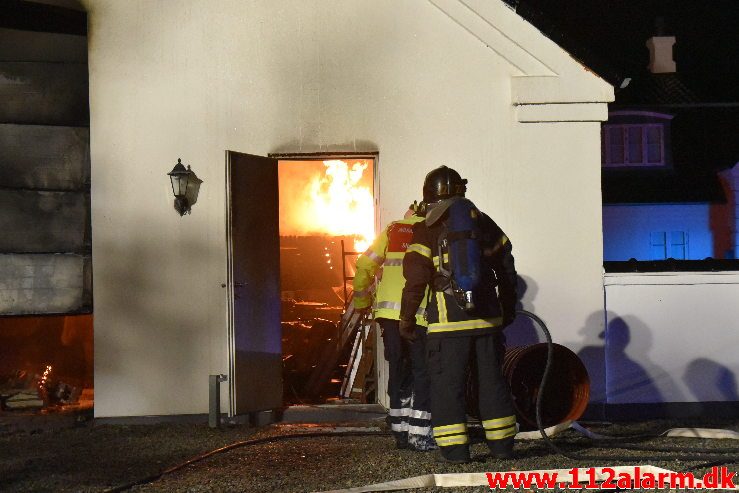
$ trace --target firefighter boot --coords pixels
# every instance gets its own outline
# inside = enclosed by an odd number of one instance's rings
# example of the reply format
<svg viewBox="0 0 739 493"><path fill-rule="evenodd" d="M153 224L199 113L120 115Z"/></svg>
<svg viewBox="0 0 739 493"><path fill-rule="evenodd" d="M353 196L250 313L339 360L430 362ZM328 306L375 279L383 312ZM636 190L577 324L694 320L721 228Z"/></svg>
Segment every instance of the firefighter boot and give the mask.
<svg viewBox="0 0 739 493"><path fill-rule="evenodd" d="M513 449L514 443L514 437L510 437L502 440L487 441L488 447L490 451L490 457L494 459L510 459L514 457Z"/></svg>
<svg viewBox="0 0 739 493"><path fill-rule="evenodd" d="M455 445L453 446L449 446L441 447L437 453L436 458L436 462L456 464L463 464L471 462L469 447L466 445Z"/></svg>

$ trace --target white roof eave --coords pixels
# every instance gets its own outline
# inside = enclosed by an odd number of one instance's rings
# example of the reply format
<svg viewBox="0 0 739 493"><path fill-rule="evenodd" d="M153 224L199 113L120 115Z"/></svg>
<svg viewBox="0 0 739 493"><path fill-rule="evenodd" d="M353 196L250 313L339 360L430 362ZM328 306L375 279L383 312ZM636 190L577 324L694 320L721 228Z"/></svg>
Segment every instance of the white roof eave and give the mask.
<svg viewBox="0 0 739 493"><path fill-rule="evenodd" d="M607 119L607 103L614 101L614 90L612 86L579 62L563 49L505 5L501 0L428 0L450 19L508 62L515 69L512 78L511 103L519 108L519 121L602 121Z"/></svg>

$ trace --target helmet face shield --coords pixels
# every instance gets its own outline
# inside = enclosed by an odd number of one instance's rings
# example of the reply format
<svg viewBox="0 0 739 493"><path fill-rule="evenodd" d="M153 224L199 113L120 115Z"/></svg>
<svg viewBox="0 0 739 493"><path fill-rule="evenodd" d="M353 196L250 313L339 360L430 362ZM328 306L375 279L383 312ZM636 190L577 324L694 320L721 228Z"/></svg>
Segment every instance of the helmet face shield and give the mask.
<svg viewBox="0 0 739 493"><path fill-rule="evenodd" d="M458 172L445 166L441 166L428 173L424 181L423 192L423 201L430 204L449 197L458 196L465 197L467 179L462 179Z"/></svg>

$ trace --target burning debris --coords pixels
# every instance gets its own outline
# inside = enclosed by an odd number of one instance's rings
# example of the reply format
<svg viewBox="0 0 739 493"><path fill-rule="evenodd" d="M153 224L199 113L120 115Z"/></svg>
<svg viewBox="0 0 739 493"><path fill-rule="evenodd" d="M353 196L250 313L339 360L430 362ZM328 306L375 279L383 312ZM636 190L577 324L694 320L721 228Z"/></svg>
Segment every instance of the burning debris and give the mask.
<svg viewBox="0 0 739 493"><path fill-rule="evenodd" d="M22 370L18 370L10 375L0 376L0 405L3 410L35 410L45 408L52 408L78 403L81 393L81 389L72 386L60 380L52 379L52 365L46 365L44 372L40 375Z"/></svg>
<svg viewBox="0 0 739 493"><path fill-rule="evenodd" d="M20 410L39 409L43 407L44 401L40 399L37 392L32 392L22 391L9 397L4 402L3 408L10 410Z"/></svg>
<svg viewBox="0 0 739 493"><path fill-rule="evenodd" d="M326 167L325 176L314 180L310 186L312 200L309 209L309 217L315 218L314 224L333 236L351 235L355 237L355 248L361 251L365 250L373 239L374 231L374 213L372 191L370 187L360 185L364 172L369 165L365 162L356 162L350 167L346 162L339 160L331 160L322 162Z"/></svg>
<svg viewBox="0 0 739 493"><path fill-rule="evenodd" d="M72 408L91 408L93 404L93 314L72 314L68 315L32 315L0 317L0 410L50 411L66 411Z"/></svg>
<svg viewBox="0 0 739 493"><path fill-rule="evenodd" d="M50 373L51 373L52 367L51 365L47 365L41 378L38 383L38 387L40 391L44 391L48 382Z"/></svg>
<svg viewBox="0 0 739 493"><path fill-rule="evenodd" d="M45 404L39 394L40 385L43 377L29 372L19 370L10 375L0 377L0 403L3 409L39 409Z"/></svg>

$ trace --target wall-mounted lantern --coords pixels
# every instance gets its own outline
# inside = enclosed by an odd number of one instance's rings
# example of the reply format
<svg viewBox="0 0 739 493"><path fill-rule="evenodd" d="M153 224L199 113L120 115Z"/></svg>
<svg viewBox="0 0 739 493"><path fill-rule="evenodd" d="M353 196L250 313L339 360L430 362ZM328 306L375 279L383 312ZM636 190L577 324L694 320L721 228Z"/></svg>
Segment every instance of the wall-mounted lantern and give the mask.
<svg viewBox="0 0 739 493"><path fill-rule="evenodd" d="M190 213L192 205L196 203L200 186L202 182L191 169L189 165L185 167L178 158L178 162L175 166L172 171L167 174L170 176L173 192L175 197L174 208L181 216Z"/></svg>

